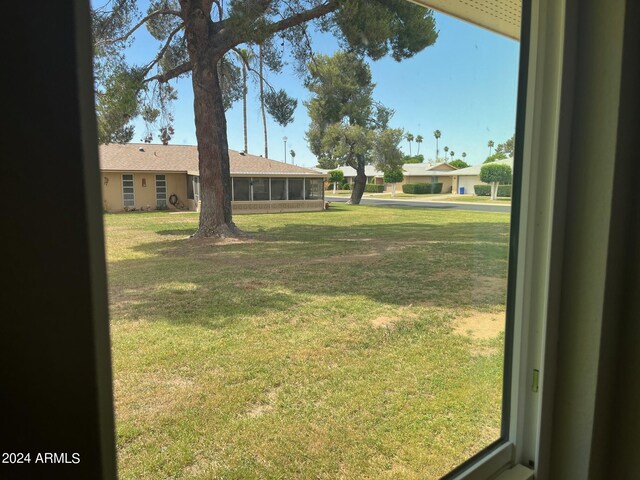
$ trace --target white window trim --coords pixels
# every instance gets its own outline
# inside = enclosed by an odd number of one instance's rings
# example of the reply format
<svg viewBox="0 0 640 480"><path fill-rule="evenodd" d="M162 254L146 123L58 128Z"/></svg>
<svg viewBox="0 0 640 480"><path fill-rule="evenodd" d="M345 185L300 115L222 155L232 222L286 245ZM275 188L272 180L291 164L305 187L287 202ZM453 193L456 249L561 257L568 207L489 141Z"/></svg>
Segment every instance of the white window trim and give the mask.
<svg viewBox="0 0 640 480"><path fill-rule="evenodd" d="M165 190L164 195L164 201L165 203L163 207L168 207L168 197L167 192L168 194L167 181L167 175L165 174L155 174L154 177L155 199L156 204L156 208L160 207L160 205L158 205L158 177L160 176L164 177L164 186Z"/></svg>
<svg viewBox="0 0 640 480"><path fill-rule="evenodd" d="M133 173L129 174L122 173L121 178L121 192L122 196L123 208L135 208L135 197L136 199L135 190L135 176ZM133 199L133 205L131 206L125 204L125 200L124 196L125 194L124 190L125 186L124 184L125 180L124 177L127 176L131 176L132 185L133 193L132 191Z"/></svg>

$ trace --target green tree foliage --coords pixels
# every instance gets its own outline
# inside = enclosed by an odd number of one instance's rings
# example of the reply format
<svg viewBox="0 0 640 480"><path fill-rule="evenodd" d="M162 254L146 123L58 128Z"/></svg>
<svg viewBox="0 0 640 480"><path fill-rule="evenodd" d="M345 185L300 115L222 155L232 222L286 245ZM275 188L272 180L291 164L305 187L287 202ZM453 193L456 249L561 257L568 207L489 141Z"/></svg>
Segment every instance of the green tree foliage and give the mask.
<svg viewBox="0 0 640 480"><path fill-rule="evenodd" d="M491 186L491 197L494 201L497 196L497 189L500 184L511 184L512 178L512 168L508 165L504 164L490 163L482 166L480 172L480 180L485 183L489 183Z"/></svg>
<svg viewBox="0 0 640 480"><path fill-rule="evenodd" d="M412 156L412 150L411 152L412 147L412 143L414 140L414 135L411 133L406 133L405 136L406 139L409 144L409 155Z"/></svg>
<svg viewBox="0 0 640 480"><path fill-rule="evenodd" d="M513 157L514 153L515 139L515 133L511 138L507 139L504 143L498 144L496 148L495 153L501 153L505 155L505 158Z"/></svg>
<svg viewBox="0 0 640 480"><path fill-rule="evenodd" d="M342 184L344 180L344 174L342 170L332 170L328 172L329 178L328 182Z"/></svg>
<svg viewBox="0 0 640 480"><path fill-rule="evenodd" d="M399 147L404 134L400 129L388 129L388 122L394 112L373 101L373 86L370 68L364 60L353 52L338 52L331 57L323 55L317 56L309 65L309 77L306 84L313 96L309 101L305 102L311 121L306 137L311 151L319 158L319 165L325 165L329 168L334 168L338 165L348 165L357 170L356 179L350 202L356 204L360 202L366 182L364 170L366 164L374 163L380 170L402 165L403 157Z"/></svg>
<svg viewBox="0 0 640 480"><path fill-rule="evenodd" d="M383 182L392 184L392 195L395 196L396 192L396 183L403 181L404 177L403 171L401 167L392 167L384 171Z"/></svg>
<svg viewBox="0 0 640 480"><path fill-rule="evenodd" d="M436 141L436 162L438 161L439 155L438 143L440 138L441 138L441 131L439 130L435 130L433 133L434 137Z"/></svg>
<svg viewBox="0 0 640 480"><path fill-rule="evenodd" d="M103 142L130 140L134 135L131 120L147 111L154 124L147 128L159 127L166 142L171 133L170 103L176 96L158 87L182 76L193 75L194 109L200 171L201 199L200 226L195 236L224 236L239 233L231 220L231 186L225 112L243 93L240 60L228 54L243 45L247 48L258 45L260 51L260 77L263 81L262 64L276 69L283 64L281 56L285 46L295 68L303 73L311 56L310 23L317 29L335 35L340 43L354 54L376 60L390 54L397 61L411 57L437 40L433 11L402 0L369 1L364 0L235 0L226 2L206 0L152 0L147 3L134 0L99 0L91 8L94 49L96 102ZM129 65L124 51L135 42L135 32L143 26L158 42L158 50L143 65ZM274 102L278 120L287 121L292 117L290 102ZM276 38L279 49L270 48ZM146 12L141 12L140 5L147 6ZM145 139L150 140L150 129Z"/></svg>
<svg viewBox="0 0 640 480"><path fill-rule="evenodd" d="M404 156L403 161L405 163L413 163L411 164L420 163L424 163L424 157L421 153L417 155L413 156Z"/></svg>
<svg viewBox="0 0 640 480"><path fill-rule="evenodd" d="M265 93L265 99L266 109L276 122L282 126L286 126L294 120L294 113L298 103L297 99L290 97L282 88L281 90Z"/></svg>
<svg viewBox="0 0 640 480"><path fill-rule="evenodd" d="M469 164L468 164L464 161L460 159L459 159L449 162L449 164L457 169L466 168L470 166Z"/></svg>
<svg viewBox="0 0 640 480"><path fill-rule="evenodd" d="M497 152L492 155L488 156L483 163L486 164L494 162L497 160L505 159L508 157L502 152Z"/></svg>
<svg viewBox="0 0 640 480"><path fill-rule="evenodd" d="M495 144L493 140L489 140L487 144L487 145L489 148L489 156L493 155L492 154L492 148L493 148Z"/></svg>
<svg viewBox="0 0 640 480"><path fill-rule="evenodd" d="M416 142L418 146L417 154L419 154L421 144L424 140L423 136L421 135L417 135L415 139Z"/></svg>

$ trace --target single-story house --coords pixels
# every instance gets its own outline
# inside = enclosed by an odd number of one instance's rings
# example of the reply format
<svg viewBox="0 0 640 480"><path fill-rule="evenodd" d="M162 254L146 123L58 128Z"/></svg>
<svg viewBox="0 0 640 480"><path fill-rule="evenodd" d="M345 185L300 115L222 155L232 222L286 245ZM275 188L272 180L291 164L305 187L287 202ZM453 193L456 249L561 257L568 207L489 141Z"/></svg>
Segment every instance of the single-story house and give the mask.
<svg viewBox="0 0 640 480"><path fill-rule="evenodd" d="M365 174L367 178L367 183L381 185L384 183L383 178L384 174L371 165L365 165ZM353 167L347 166L343 166L335 169L343 172L345 181L351 186L355 183L357 172ZM315 168L313 169L326 175L334 169L327 169Z"/></svg>
<svg viewBox="0 0 640 480"><path fill-rule="evenodd" d="M404 164L403 167L404 178L401 184L412 183L442 183L442 193L448 193L452 191L452 181L451 172L456 171L455 167L452 166L447 163L438 163L434 164L424 163L415 163L413 164Z"/></svg>
<svg viewBox="0 0 640 480"><path fill-rule="evenodd" d="M452 184L451 176L450 172L457 169L446 163L438 163L434 164L424 163L418 164L404 164L402 167L404 175L404 180L396 185L401 185L407 183L432 183L439 182L443 183L442 193L451 192ZM364 167L367 178L367 183L371 183L380 185L384 185L384 173L378 170L373 165L368 165ZM350 185L354 185L356 174L356 170L350 166L337 167L337 169L343 172L346 182ZM316 168L316 170L327 175L330 170ZM391 184L386 184L385 190L391 191Z"/></svg>
<svg viewBox="0 0 640 480"><path fill-rule="evenodd" d="M198 211L200 206L200 189L197 146L184 145L125 144L100 145L100 160L103 206L106 212L161 209ZM326 175L314 170L240 152L229 150L232 185L232 210L234 214L245 213L268 213L324 210L324 192L323 185Z"/></svg>
<svg viewBox="0 0 640 480"><path fill-rule="evenodd" d="M456 170L450 174L452 180L453 192L461 194L474 194L474 185L482 184L480 177L480 170L483 165L475 165L473 166L457 170ZM494 163L508 165L513 169L513 158L498 160Z"/></svg>

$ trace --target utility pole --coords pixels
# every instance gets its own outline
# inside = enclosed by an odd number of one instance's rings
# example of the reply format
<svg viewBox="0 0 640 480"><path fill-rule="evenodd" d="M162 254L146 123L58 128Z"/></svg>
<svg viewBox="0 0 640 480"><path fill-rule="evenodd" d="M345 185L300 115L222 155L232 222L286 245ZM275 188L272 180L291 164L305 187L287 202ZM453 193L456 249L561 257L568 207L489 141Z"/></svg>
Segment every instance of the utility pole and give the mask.
<svg viewBox="0 0 640 480"><path fill-rule="evenodd" d="M284 160L286 164L287 162L287 146L286 148L288 138L285 136L284 138L283 136L284 146Z"/></svg>

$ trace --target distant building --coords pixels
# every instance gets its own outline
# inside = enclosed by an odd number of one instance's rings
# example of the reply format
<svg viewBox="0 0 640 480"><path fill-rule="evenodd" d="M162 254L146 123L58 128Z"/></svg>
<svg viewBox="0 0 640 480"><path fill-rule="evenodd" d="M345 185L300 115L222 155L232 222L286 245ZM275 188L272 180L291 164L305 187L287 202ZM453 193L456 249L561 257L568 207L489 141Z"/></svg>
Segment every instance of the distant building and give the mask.
<svg viewBox="0 0 640 480"><path fill-rule="evenodd" d="M111 144L100 146L100 165L102 181L103 209L108 212L162 209L198 211L200 204L200 189L197 146L178 145L131 144ZM324 195L323 182L327 176L317 171L235 151L229 150L232 182L232 209L234 214L245 213L268 213L322 210L324 206Z"/></svg>

